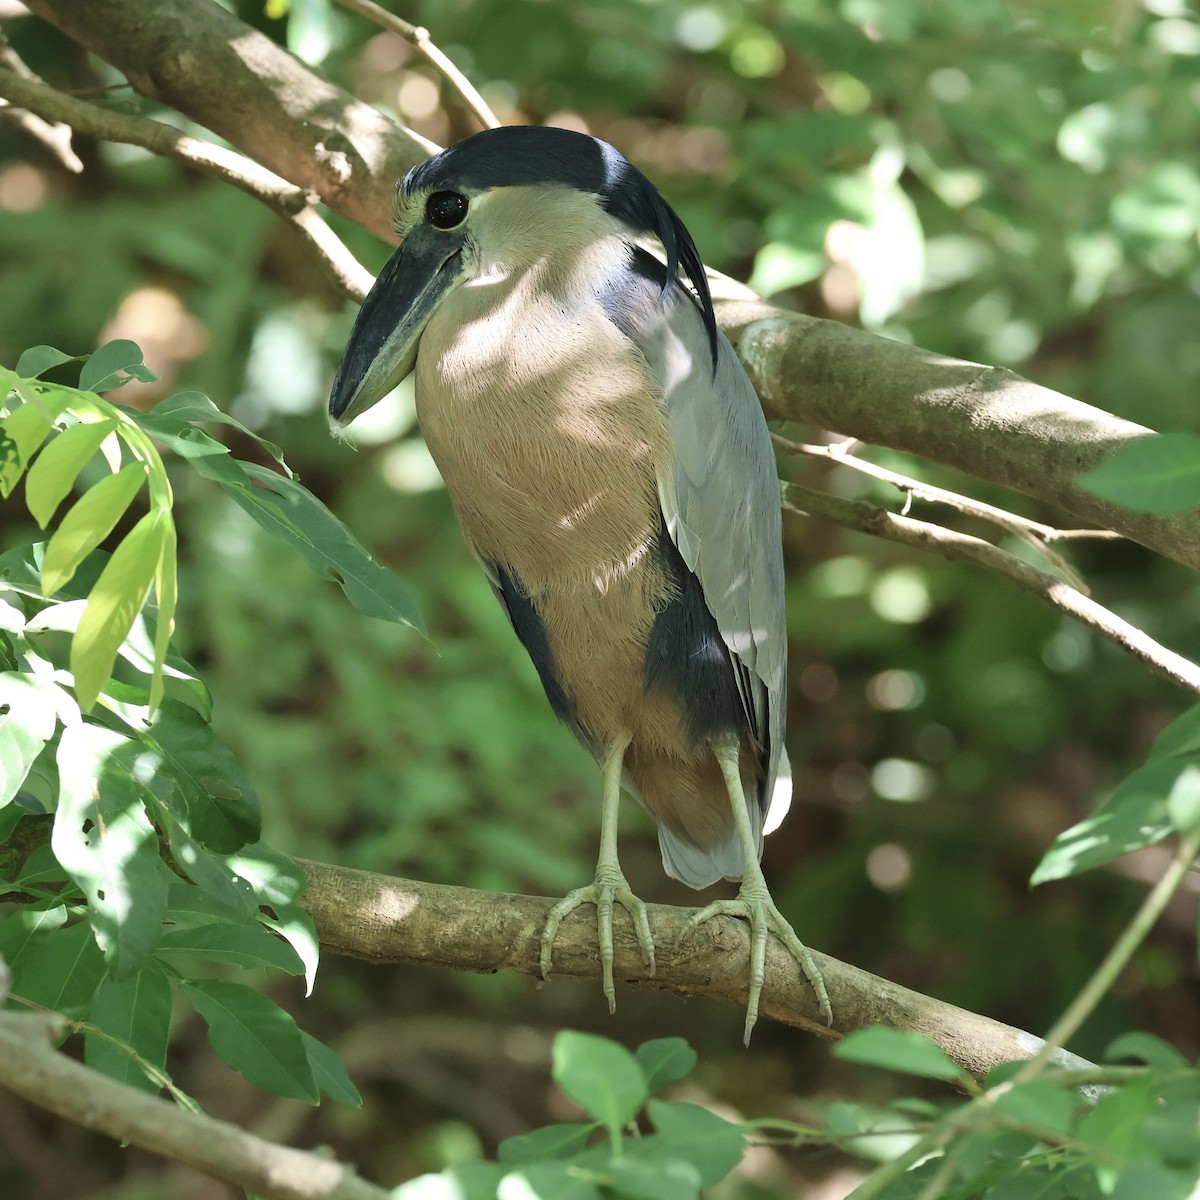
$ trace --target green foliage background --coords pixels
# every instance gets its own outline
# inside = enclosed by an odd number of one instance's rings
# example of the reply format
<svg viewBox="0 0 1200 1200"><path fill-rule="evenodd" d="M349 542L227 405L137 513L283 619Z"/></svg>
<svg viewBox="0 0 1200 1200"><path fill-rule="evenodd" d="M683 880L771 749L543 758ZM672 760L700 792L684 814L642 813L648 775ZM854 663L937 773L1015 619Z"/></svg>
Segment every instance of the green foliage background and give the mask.
<svg viewBox="0 0 1200 1200"><path fill-rule="evenodd" d="M411 8L508 120L578 122L621 147L675 203L711 264L793 304L955 355L1012 366L1048 385L1163 430L1200 432L1195 402L1200 374L1200 24L1184 4L788 0L778 5L462 0ZM0 124L0 363L39 343L84 355L115 336L137 340L161 382L128 384L118 398L139 407L193 387L285 450L300 479L413 588L432 638L364 617L221 491L184 468L173 474L179 535L178 646L212 691L214 726L262 797L265 837L281 851L447 882L559 894L591 876L600 783L592 764L552 718L534 674L461 542L403 401L356 450L330 439L321 406L352 317L283 228L251 199L133 150L80 141L88 172L70 177L11 126ZM1184 698L1133 662L1007 583L808 521L787 527L792 689L789 740L799 803L768 845L764 864L778 901L806 942L899 982L1030 1030L1043 1031L1072 995L1166 862L1153 848L1088 877L1027 888L1044 848L1138 765ZM635 1044L683 1034L701 1054L683 1097L746 1117L805 1117L819 1098L881 1103L915 1086L832 1057L821 1044L763 1024L743 1053L738 1012L624 989L610 1021L596 986L326 962L313 998L272 978L269 991L342 1055L367 1102L362 1110L273 1106L207 1054L201 1022L181 1018L168 1054L173 1076L211 1112L307 1145L327 1142L375 1179L398 1180L491 1153L504 1138L575 1115L546 1084L552 1034L568 1024ZM238 2L237 13L346 86L443 144L473 127L404 45L324 1ZM1198 1055L1194 890L1169 913L1074 1047L1090 1057L1130 1027L1156 1032L1192 1061ZM209 1196L204 1184L78 1131L46 1124L32 1153L0 1160L0 1192L23 1197L52 1160L60 1194ZM1072 553L1100 600L1187 656L1200 657L1197 577L1134 546L1096 544ZM828 1152L762 1152L749 1175L720 1185L724 1197L846 1193L860 1168ZM69 89L120 82L41 22L8 23L10 42L50 82ZM643 898L690 905L697 896L663 878L650 825L631 808L623 818L622 861ZM1032 503L881 451L876 459L1053 522ZM896 500L836 468L782 465L810 483ZM4 547L39 537L22 504L0 506ZM338 227L363 260L378 268L388 250L358 229ZM230 431L235 457L269 463L256 442ZM178 121L120 89L108 101Z"/></svg>

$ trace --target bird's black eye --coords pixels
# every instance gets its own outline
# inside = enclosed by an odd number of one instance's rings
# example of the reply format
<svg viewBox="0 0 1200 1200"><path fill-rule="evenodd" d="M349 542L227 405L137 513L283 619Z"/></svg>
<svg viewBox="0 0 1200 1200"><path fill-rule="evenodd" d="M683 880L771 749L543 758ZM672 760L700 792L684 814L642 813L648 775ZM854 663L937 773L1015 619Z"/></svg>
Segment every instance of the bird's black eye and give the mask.
<svg viewBox="0 0 1200 1200"><path fill-rule="evenodd" d="M462 222L468 211L468 198L459 193L447 190L433 193L427 200L425 210L428 221L436 228L445 230L454 228Z"/></svg>

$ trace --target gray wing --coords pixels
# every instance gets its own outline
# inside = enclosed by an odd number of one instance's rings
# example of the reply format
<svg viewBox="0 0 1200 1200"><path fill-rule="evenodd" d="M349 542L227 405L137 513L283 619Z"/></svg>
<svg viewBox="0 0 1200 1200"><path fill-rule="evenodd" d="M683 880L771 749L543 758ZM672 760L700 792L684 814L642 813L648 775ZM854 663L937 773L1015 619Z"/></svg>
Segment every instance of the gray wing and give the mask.
<svg viewBox="0 0 1200 1200"><path fill-rule="evenodd" d="M759 400L729 341L719 332L715 373L706 332L696 303L681 284L662 296L664 267L641 250L635 252L630 275L604 304L612 320L640 348L662 388L674 444L673 472L657 482L665 524L685 563L699 579L707 603L730 653L750 727L761 747L764 776L756 815L767 833L781 821L790 800L790 774L783 748L787 647L779 485L772 446Z"/></svg>

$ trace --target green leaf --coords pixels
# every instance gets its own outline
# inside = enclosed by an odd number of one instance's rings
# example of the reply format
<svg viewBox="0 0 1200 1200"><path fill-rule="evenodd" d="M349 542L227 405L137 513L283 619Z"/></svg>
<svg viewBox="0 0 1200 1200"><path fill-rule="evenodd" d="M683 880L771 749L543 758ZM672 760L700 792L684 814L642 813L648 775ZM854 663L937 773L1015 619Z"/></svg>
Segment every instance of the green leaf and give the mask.
<svg viewBox="0 0 1200 1200"><path fill-rule="evenodd" d="M58 904L48 908L36 908L19 906L0 922L0 957L14 973L25 957L54 931L60 929L67 921L67 910L65 905Z"/></svg>
<svg viewBox="0 0 1200 1200"><path fill-rule="evenodd" d="M893 1029L881 1026L873 1026L852 1033L833 1047L834 1055L845 1060L889 1069L903 1073L938 1079L957 1079L961 1070L937 1045L919 1033Z"/></svg>
<svg viewBox="0 0 1200 1200"><path fill-rule="evenodd" d="M330 1047L301 1029L300 1034L316 1084L321 1092L338 1102L356 1108L362 1106L362 1097L351 1080L341 1059Z"/></svg>
<svg viewBox="0 0 1200 1200"><path fill-rule="evenodd" d="M266 531L297 548L318 576L336 581L342 588L352 605L366 615L411 626L422 633L426 632L416 603L408 590L393 573L376 561L332 512L299 483L251 464L243 464L253 486L225 486L232 498Z"/></svg>
<svg viewBox="0 0 1200 1200"><path fill-rule="evenodd" d="M583 1149L592 1133L599 1127L599 1122L585 1124L577 1123L553 1124L505 1139L498 1148L498 1160L503 1163L522 1163L553 1158L565 1158Z"/></svg>
<svg viewBox="0 0 1200 1200"><path fill-rule="evenodd" d="M39 940L13 972L11 994L73 1019L84 1017L105 974L105 961L88 921L80 921Z"/></svg>
<svg viewBox="0 0 1200 1200"><path fill-rule="evenodd" d="M610 1184L620 1197L628 1197L632 1200L700 1200L700 1174L693 1165L681 1159L672 1159L661 1162L645 1162L627 1157L610 1160L606 1172Z"/></svg>
<svg viewBox="0 0 1200 1200"><path fill-rule="evenodd" d="M117 1045L107 1038L85 1031L85 1061L89 1067L134 1088L153 1093L160 1089L161 1083L141 1068L139 1059L160 1072L165 1071L172 1007L172 993L169 979L158 964L150 960L140 971L122 980L107 978L102 981L94 997L88 1019L89 1023L121 1044Z"/></svg>
<svg viewBox="0 0 1200 1200"><path fill-rule="evenodd" d="M1189 835L1200 832L1200 765L1190 763L1185 766L1176 779L1166 799L1167 814L1174 828L1182 834Z"/></svg>
<svg viewBox="0 0 1200 1200"><path fill-rule="evenodd" d="M606 1126L614 1137L618 1137L623 1126L632 1120L646 1099L646 1081L640 1065L629 1051L609 1039L571 1031L562 1031L555 1038L553 1050L553 1078L564 1093L592 1117Z"/></svg>
<svg viewBox="0 0 1200 1200"><path fill-rule="evenodd" d="M45 677L16 672L2 672L0 676L0 807L10 803L25 780L35 760L57 727L60 691L57 685Z"/></svg>
<svg viewBox="0 0 1200 1200"><path fill-rule="evenodd" d="M602 1194L596 1184L582 1172L570 1164L551 1161L529 1164L511 1172L502 1179L494 1194L497 1200L601 1200Z"/></svg>
<svg viewBox="0 0 1200 1200"><path fill-rule="evenodd" d="M307 880L298 864L261 842L246 847L225 860L237 875L249 883L254 892L259 905L270 909L274 916L260 915L264 924L284 938L296 951L305 965L306 992L311 993L319 960L319 944L311 916L294 901L307 888Z"/></svg>
<svg viewBox="0 0 1200 1200"><path fill-rule="evenodd" d="M60 432L39 454L30 468L26 479L25 492L27 506L40 527L44 529L63 500L71 490L79 473L100 448L102 442L112 434L116 422L110 419L76 424Z"/></svg>
<svg viewBox="0 0 1200 1200"><path fill-rule="evenodd" d="M282 1096L317 1104L319 1093L299 1029L292 1017L267 997L246 986L232 982L203 980L182 983L182 989L208 1024L210 1045L225 1063L255 1086Z"/></svg>
<svg viewBox="0 0 1200 1200"><path fill-rule="evenodd" d="M71 648L71 669L75 679L75 695L85 712L91 708L112 671L117 652L146 600L160 563L170 517L163 511L155 510L146 514L123 539L111 557L90 595Z"/></svg>
<svg viewBox="0 0 1200 1200"><path fill-rule="evenodd" d="M698 1105L679 1102L669 1103L651 1099L646 1108L658 1134L658 1138L642 1138L630 1152L640 1159L654 1158L664 1161L669 1157L686 1160L699 1172L702 1186L711 1186L726 1177L740 1162L745 1152L746 1136L740 1127Z"/></svg>
<svg viewBox="0 0 1200 1200"><path fill-rule="evenodd" d="M147 415L130 409L130 416L155 437L165 441L169 438L183 438L189 441L198 431L194 426L198 424L221 423L236 429L241 435L255 442L281 466L285 466L283 452L279 446L255 433L235 418L225 413L206 395L197 391L186 391L161 400ZM228 448L209 438L223 452L228 453Z"/></svg>
<svg viewBox="0 0 1200 1200"><path fill-rule="evenodd" d="M1028 1082L1015 1084L994 1101L993 1108L997 1114L1031 1131L1064 1137L1070 1134L1074 1120L1074 1108L1081 1099L1075 1090L1066 1090L1047 1080L1033 1080Z"/></svg>
<svg viewBox="0 0 1200 1200"><path fill-rule="evenodd" d="M130 769L129 758L137 753L136 745L115 732L88 723L64 729L57 752L60 788L51 844L59 862L88 898L90 920L114 978L123 979L139 970L161 937L169 871L160 856L158 839L143 806L143 790Z"/></svg>
<svg viewBox="0 0 1200 1200"><path fill-rule="evenodd" d="M1193 1097L1168 1103L1145 1119L1144 1128L1147 1139L1157 1150L1164 1161L1170 1165L1184 1167L1200 1163L1200 1101Z"/></svg>
<svg viewBox="0 0 1200 1200"><path fill-rule="evenodd" d="M1142 1031L1131 1031L1120 1035L1107 1046L1103 1058L1109 1062L1118 1062L1124 1059L1137 1059L1152 1067L1164 1070L1173 1070L1187 1067L1187 1061L1175 1048L1156 1036Z"/></svg>
<svg viewBox="0 0 1200 1200"><path fill-rule="evenodd" d="M255 789L231 750L216 735L210 724L191 708L169 700L162 705L147 728L138 731L141 739L153 752L142 760L142 768L168 777L179 791L176 809L182 808L188 833L216 853L232 853L257 840L261 833L260 803Z"/></svg>
<svg viewBox="0 0 1200 1200"><path fill-rule="evenodd" d="M130 463L117 473L103 478L85 492L64 517L47 545L42 567L41 586L47 596L55 594L68 583L81 563L112 530L138 494L147 478L147 468L142 462Z"/></svg>
<svg viewBox="0 0 1200 1200"><path fill-rule="evenodd" d="M180 954L204 960L231 964L244 969L277 968L293 975L303 974L304 967L298 956L289 944L272 935L258 923L233 924L228 922L212 923L167 931L163 935L155 952L160 956Z"/></svg>
<svg viewBox="0 0 1200 1200"><path fill-rule="evenodd" d="M647 1092L652 1095L668 1084L686 1077L694 1069L699 1057L683 1037L668 1037L648 1041L639 1046L635 1052L635 1057L645 1075Z"/></svg>
<svg viewBox="0 0 1200 1200"><path fill-rule="evenodd" d="M1076 875L1128 852L1154 844L1170 834L1174 828L1167 811L1167 797L1185 766L1176 758L1152 758L1147 764L1131 773L1095 812L1059 835L1047 850L1031 878L1032 885Z"/></svg>
<svg viewBox="0 0 1200 1200"><path fill-rule="evenodd" d="M1156 1161L1136 1162L1124 1170L1107 1196L1107 1200L1181 1200L1192 1200L1195 1196L1196 1175L1194 1171L1181 1172L1173 1171Z"/></svg>
<svg viewBox="0 0 1200 1200"><path fill-rule="evenodd" d="M1083 490L1133 510L1161 515L1180 513L1200 503L1200 435L1178 432L1141 437L1127 445L1106 461L1078 478L1077 483Z"/></svg>
<svg viewBox="0 0 1200 1200"><path fill-rule="evenodd" d="M31 386L17 389L25 402L0 422L0 496L9 496L34 455L51 431L54 419L68 403L68 397L43 395L31 390Z"/></svg>
<svg viewBox="0 0 1200 1200"><path fill-rule="evenodd" d="M15 369L16 376L26 379L34 379L53 367L69 362L75 361L76 357L67 354L51 346L40 345L29 348L23 352L17 362Z"/></svg>
<svg viewBox="0 0 1200 1200"><path fill-rule="evenodd" d="M1179 715L1157 736L1151 748L1149 757L1153 759L1185 755L1194 755L1200 752L1200 705L1195 705Z"/></svg>
<svg viewBox="0 0 1200 1200"><path fill-rule="evenodd" d="M133 341L118 339L101 346L88 359L82 368L78 389L97 393L118 388L134 379L144 382L155 382L159 377L145 365L141 349Z"/></svg>
<svg viewBox="0 0 1200 1200"><path fill-rule="evenodd" d="M255 910L253 895L248 883L242 880L242 888L238 894L245 897L247 903L234 905L228 904L208 890L173 875L168 886L168 906L164 920L169 925L180 927L209 924L215 921L240 923ZM232 879L233 874L230 869L229 874Z"/></svg>

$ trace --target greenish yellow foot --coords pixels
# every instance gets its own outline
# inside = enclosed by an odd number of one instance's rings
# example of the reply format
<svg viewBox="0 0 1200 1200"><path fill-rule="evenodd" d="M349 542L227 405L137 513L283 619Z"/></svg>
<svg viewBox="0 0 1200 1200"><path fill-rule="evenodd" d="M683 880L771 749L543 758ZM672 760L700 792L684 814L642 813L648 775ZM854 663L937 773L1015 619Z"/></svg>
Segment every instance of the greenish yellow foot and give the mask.
<svg viewBox="0 0 1200 1200"><path fill-rule="evenodd" d="M832 1010L823 978L810 951L799 939L790 924L779 911L765 886L753 882L743 884L736 899L715 901L691 917L680 936L681 942L703 923L718 915L733 916L747 921L751 928L750 987L743 1043L748 1046L758 1015L761 992L765 977L765 957L768 934L773 931L797 962L815 992L823 1016L827 1024L832 1025Z"/></svg>
<svg viewBox="0 0 1200 1200"><path fill-rule="evenodd" d="M553 907L548 917L541 939L540 966L543 979L549 979L553 943L563 919L581 905L595 904L603 987L611 1013L615 1012L615 989L613 977L614 955L612 921L614 902L628 911L633 921L642 958L652 976L655 972L655 954L645 903L630 890L627 880L620 871L609 871L601 868L597 873L594 883L571 892Z"/></svg>

